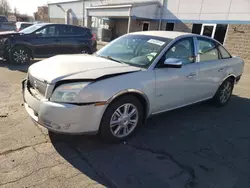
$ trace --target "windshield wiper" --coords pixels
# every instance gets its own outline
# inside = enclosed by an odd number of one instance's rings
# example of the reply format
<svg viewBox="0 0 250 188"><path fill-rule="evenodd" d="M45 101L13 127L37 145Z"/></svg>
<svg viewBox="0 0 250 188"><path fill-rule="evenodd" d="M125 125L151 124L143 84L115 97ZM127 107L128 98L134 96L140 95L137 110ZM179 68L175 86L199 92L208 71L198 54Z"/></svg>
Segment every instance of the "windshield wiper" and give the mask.
<svg viewBox="0 0 250 188"><path fill-rule="evenodd" d="M110 56L98 56L100 57L108 59L116 62L124 64L124 62L118 60L113 58Z"/></svg>

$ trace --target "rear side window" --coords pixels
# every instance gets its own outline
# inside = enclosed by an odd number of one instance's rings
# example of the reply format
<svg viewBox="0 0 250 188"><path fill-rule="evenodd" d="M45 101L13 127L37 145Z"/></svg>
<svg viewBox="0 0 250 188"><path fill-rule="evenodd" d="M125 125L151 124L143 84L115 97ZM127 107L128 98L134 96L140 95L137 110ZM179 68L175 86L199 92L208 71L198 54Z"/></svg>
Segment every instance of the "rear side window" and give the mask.
<svg viewBox="0 0 250 188"><path fill-rule="evenodd" d="M77 35L83 35L88 38L92 38L92 34L90 29L81 27L75 27L74 29L74 33Z"/></svg>
<svg viewBox="0 0 250 188"><path fill-rule="evenodd" d="M88 32L89 29L85 28L78 27L65 25L66 26L60 26L60 35L67 36L83 35L84 36L89 33Z"/></svg>
<svg viewBox="0 0 250 188"><path fill-rule="evenodd" d="M226 59L231 58L231 56L223 46L219 45L218 48L221 54L222 59Z"/></svg>
<svg viewBox="0 0 250 188"><path fill-rule="evenodd" d="M212 40L200 38L198 38L198 51L200 59L200 62L216 60L220 59L219 58L219 52L215 44Z"/></svg>

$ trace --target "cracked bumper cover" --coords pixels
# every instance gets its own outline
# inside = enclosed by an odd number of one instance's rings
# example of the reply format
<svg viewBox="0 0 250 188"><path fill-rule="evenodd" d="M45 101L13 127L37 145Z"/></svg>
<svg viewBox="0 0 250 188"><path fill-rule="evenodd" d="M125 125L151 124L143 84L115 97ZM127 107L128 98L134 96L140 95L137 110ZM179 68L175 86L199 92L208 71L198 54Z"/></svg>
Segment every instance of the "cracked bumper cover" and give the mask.
<svg viewBox="0 0 250 188"><path fill-rule="evenodd" d="M53 102L46 100L39 100L31 94L26 85L24 80L22 84L24 104L26 110L31 118L37 123L45 127L53 132L69 134L96 134L99 129L100 122L106 106L94 106L94 104L82 106L70 104L58 103Z"/></svg>

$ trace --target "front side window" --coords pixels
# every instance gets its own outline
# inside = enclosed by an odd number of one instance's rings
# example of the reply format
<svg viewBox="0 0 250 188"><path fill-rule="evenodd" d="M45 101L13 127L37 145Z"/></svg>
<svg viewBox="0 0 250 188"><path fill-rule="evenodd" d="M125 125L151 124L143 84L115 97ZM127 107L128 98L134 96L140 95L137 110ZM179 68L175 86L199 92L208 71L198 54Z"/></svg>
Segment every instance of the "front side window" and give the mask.
<svg viewBox="0 0 250 188"><path fill-rule="evenodd" d="M216 60L220 59L219 58L219 52L216 45L215 44L212 40L206 39L198 38L198 53L200 58L200 62Z"/></svg>
<svg viewBox="0 0 250 188"><path fill-rule="evenodd" d="M179 60L183 63L181 64L186 64L193 63L194 61L194 48L193 39L191 38L186 38L188 39L183 39L177 42L167 51L165 55L164 60L170 58L174 58Z"/></svg>
<svg viewBox="0 0 250 188"><path fill-rule="evenodd" d="M37 31L45 25L40 24L36 24L34 25L33 25L22 30L20 33L29 34L33 33L33 32Z"/></svg>
<svg viewBox="0 0 250 188"><path fill-rule="evenodd" d="M146 68L150 66L154 60L165 47L166 45L170 43L172 39L165 38L153 36L141 35L129 35L118 38L97 52L97 56L115 60L120 62L121 63L125 63L134 66L142 67Z"/></svg>
<svg viewBox="0 0 250 188"><path fill-rule="evenodd" d="M50 36L58 36L59 35L58 28L55 26L47 26L37 31L36 34L41 34L43 36L47 36L45 37Z"/></svg>

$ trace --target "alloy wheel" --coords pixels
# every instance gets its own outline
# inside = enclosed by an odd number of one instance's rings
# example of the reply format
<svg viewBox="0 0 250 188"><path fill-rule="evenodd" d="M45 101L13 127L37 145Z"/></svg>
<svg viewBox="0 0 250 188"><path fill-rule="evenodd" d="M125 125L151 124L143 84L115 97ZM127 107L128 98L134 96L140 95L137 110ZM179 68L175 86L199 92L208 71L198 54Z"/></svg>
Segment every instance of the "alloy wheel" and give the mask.
<svg viewBox="0 0 250 188"><path fill-rule="evenodd" d="M127 103L117 108L111 117L110 124L110 128L111 132L115 137L122 138L127 136L131 133L133 132L133 131L136 127L138 123L139 115L137 107L130 103Z"/></svg>
<svg viewBox="0 0 250 188"><path fill-rule="evenodd" d="M27 62L29 57L28 53L24 50L23 49L19 49L15 51L14 50L13 57L14 61L18 63L23 64Z"/></svg>
<svg viewBox="0 0 250 188"><path fill-rule="evenodd" d="M233 86L232 87L232 83L229 81L228 81L224 84L223 84L220 95L220 101L222 104L226 103L229 99L231 95Z"/></svg>

